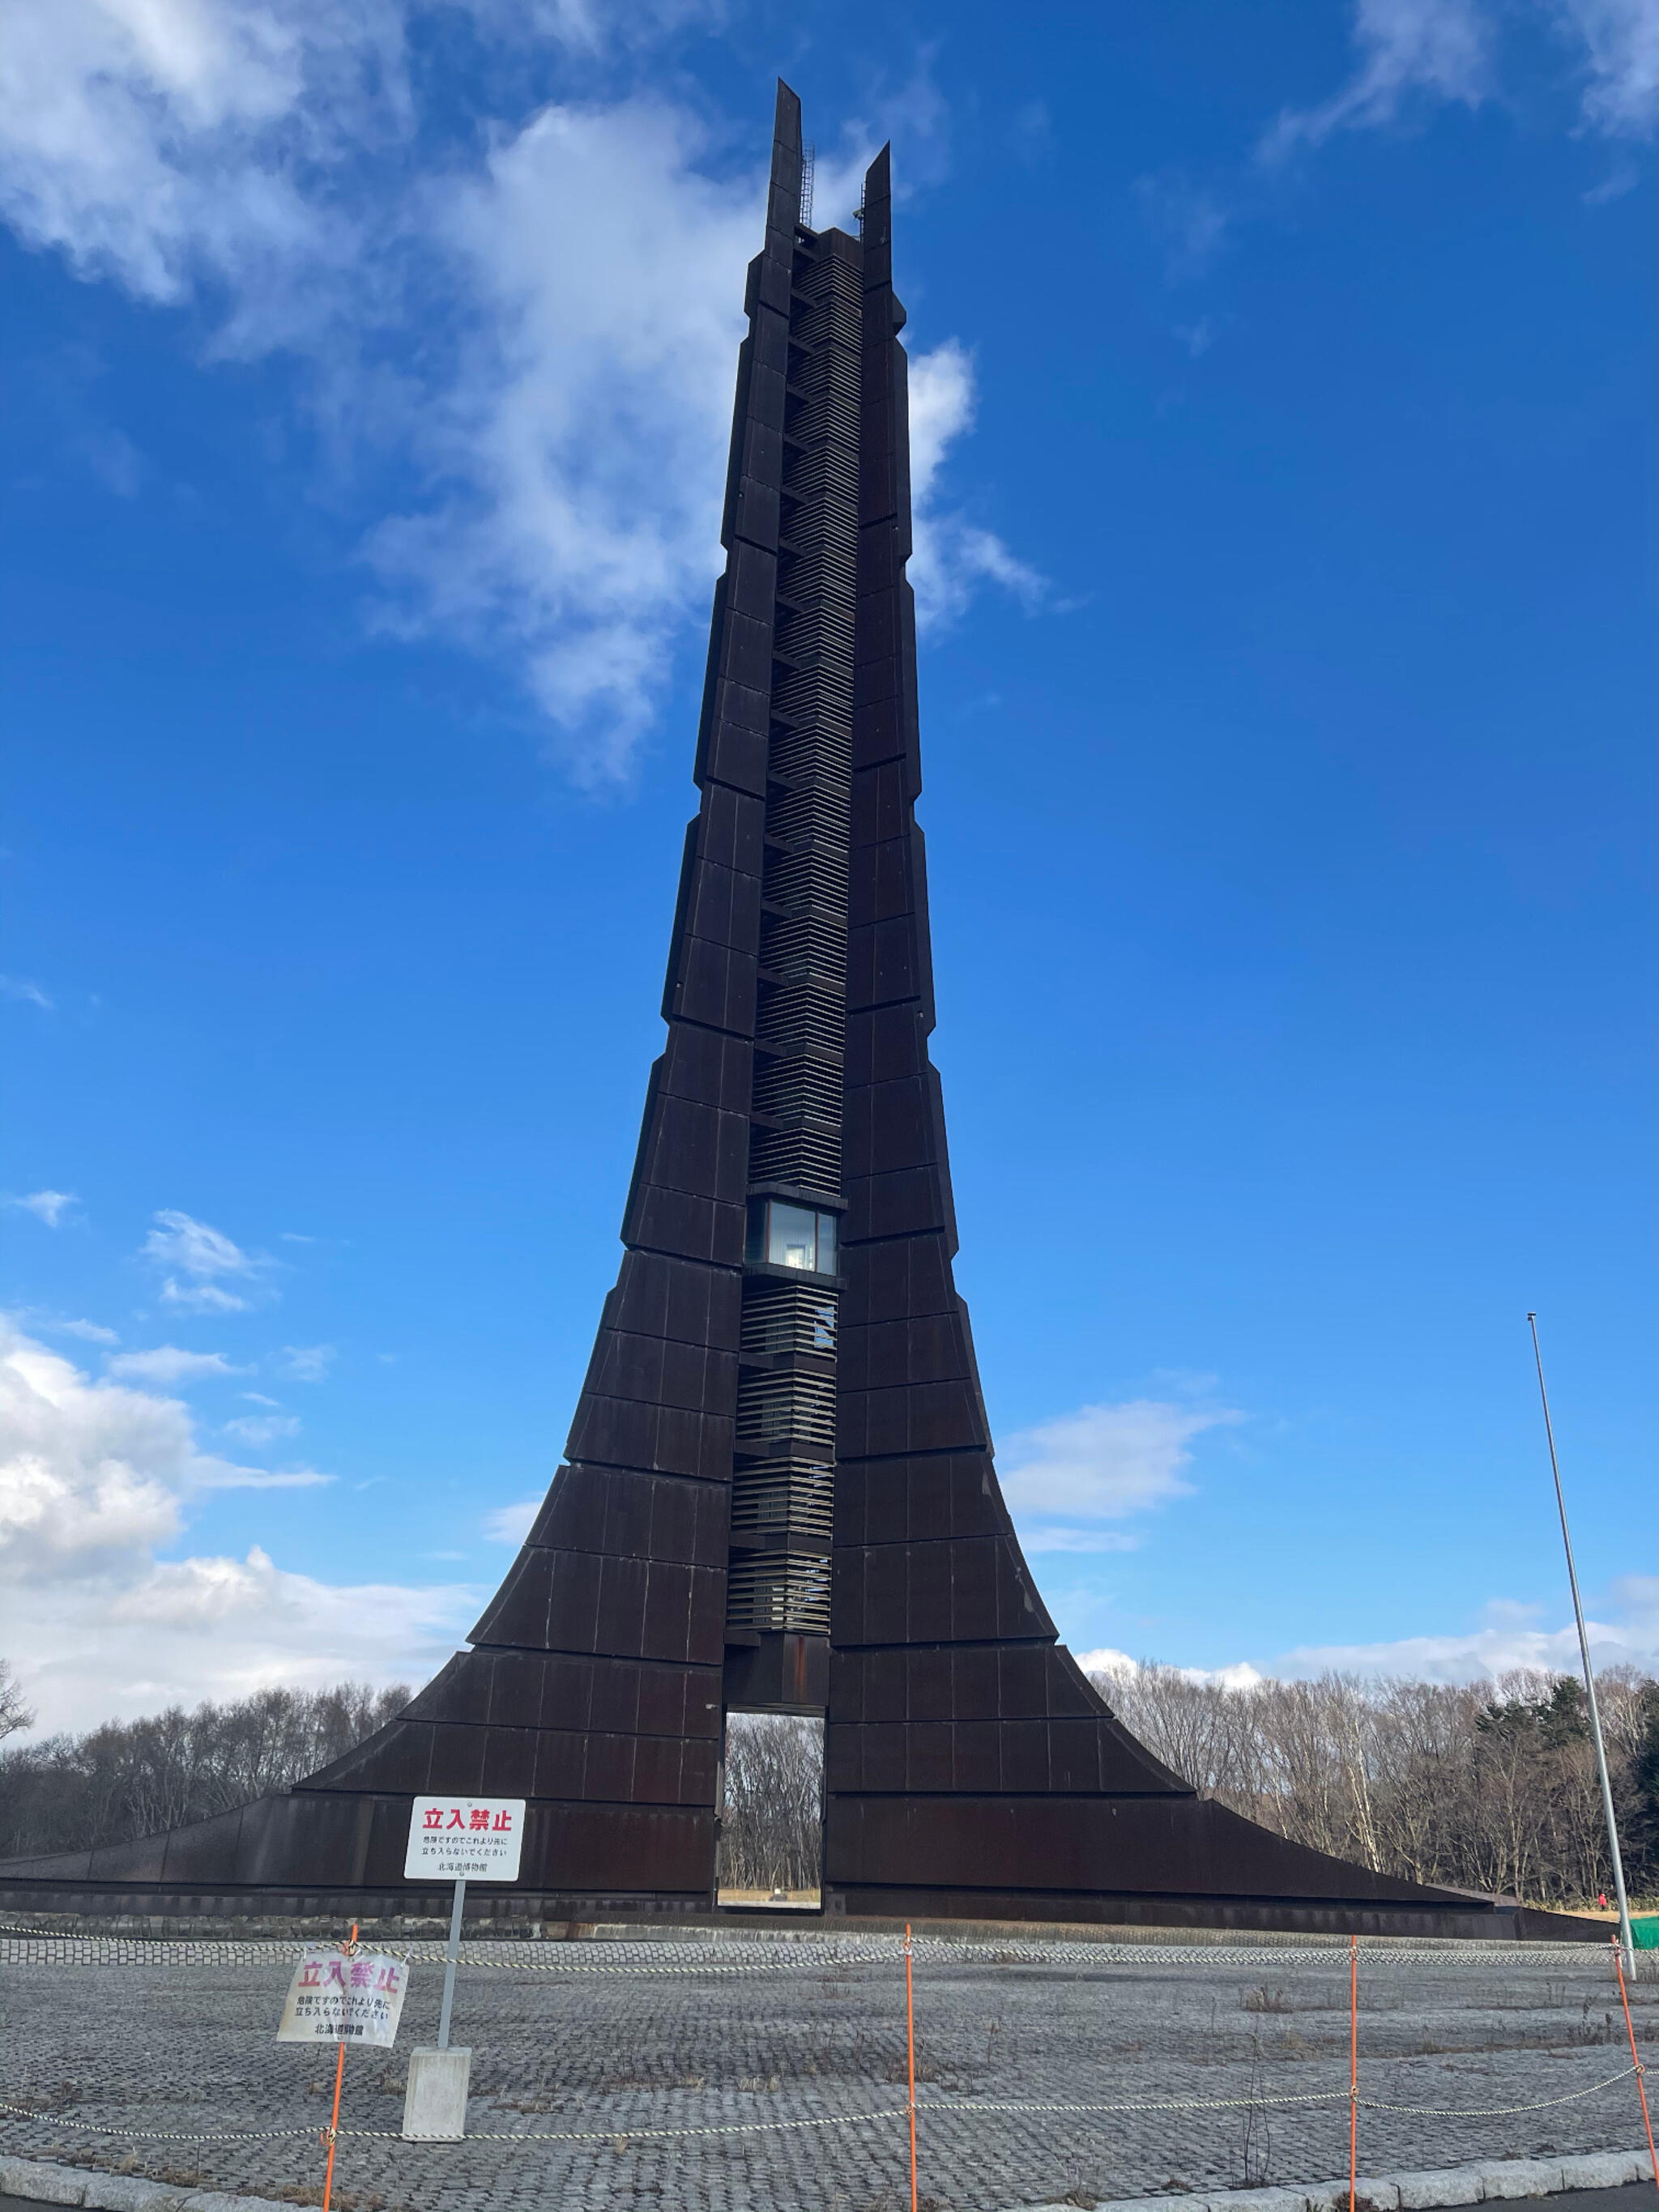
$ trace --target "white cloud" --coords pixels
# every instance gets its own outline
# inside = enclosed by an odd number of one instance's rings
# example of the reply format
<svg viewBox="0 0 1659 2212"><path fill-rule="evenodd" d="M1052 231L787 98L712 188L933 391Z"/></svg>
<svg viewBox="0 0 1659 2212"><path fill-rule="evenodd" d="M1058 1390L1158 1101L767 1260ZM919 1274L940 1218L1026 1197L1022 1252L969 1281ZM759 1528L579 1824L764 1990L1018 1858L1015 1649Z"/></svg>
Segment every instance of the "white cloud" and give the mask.
<svg viewBox="0 0 1659 2212"><path fill-rule="evenodd" d="M1049 1516L1085 1525L1112 1521L1157 1507L1191 1491L1186 1474L1193 1440L1207 1431L1237 1422L1243 1416L1229 1409L1140 1400L1110 1405L1090 1405L1006 1438L1001 1449L1003 1491L1023 1532L1030 1522L1032 1548L1078 1548L1078 1528L1053 1528ZM1071 1544L1044 1542L1043 1528ZM1091 1548L1122 1548L1101 1540Z"/></svg>
<svg viewBox="0 0 1659 2212"><path fill-rule="evenodd" d="M371 619L390 634L455 640L517 672L570 775L590 786L624 775L681 645L702 622L719 558L717 534L744 268L758 241L764 179L757 161L734 173L727 146L686 103L641 92L604 103L562 96L531 118L434 117L412 88L404 47L420 0L11 0L0 80L0 208L25 241L158 305L199 301L219 318L211 350L248 359L280 349L296 361L343 482L362 457L410 465L416 486L364 534L362 552L379 588ZM930 506L925 422L918 572L924 616L952 615L984 581L1034 598L1039 580L991 533ZM647 40L696 11L673 4L617 10L562 0L532 9L474 0L474 25L514 60L550 38L578 57ZM938 166L944 114L924 58L900 100L909 159ZM239 1293L221 1278L176 1280L170 1303L228 1311ZM923 356L916 376L924 416L940 371Z"/></svg>
<svg viewBox="0 0 1659 2212"><path fill-rule="evenodd" d="M0 975L0 997L33 1005L46 1011L54 1011L55 1001L37 984L27 979Z"/></svg>
<svg viewBox="0 0 1659 2212"><path fill-rule="evenodd" d="M508 1505L494 1510L485 1516L483 1525L484 1535L491 1540L517 1546L525 1542L544 1501L538 1498Z"/></svg>
<svg viewBox="0 0 1659 2212"><path fill-rule="evenodd" d="M1027 1525L1021 1533L1022 1547L1028 1553L1101 1553L1132 1551L1139 1548L1140 1538L1125 1532L1056 1524L1036 1523Z"/></svg>
<svg viewBox="0 0 1659 2212"><path fill-rule="evenodd" d="M112 1377L149 1382L167 1386L182 1381L234 1375L245 1371L230 1364L217 1352L197 1352L170 1345L162 1346L118 1354L107 1363L107 1372Z"/></svg>
<svg viewBox="0 0 1659 2212"><path fill-rule="evenodd" d="M1360 1644L1299 1645L1258 1665L1246 1659L1217 1668L1176 1667L1175 1671L1194 1682L1212 1682L1229 1688L1249 1687L1263 1680L1308 1678L1332 1670L1375 1678L1395 1677L1451 1683L1493 1679L1519 1668L1577 1674L1582 1667L1576 1628L1570 1620L1551 1628L1540 1626L1541 1606L1496 1598L1484 1606L1474 1628ZM1659 1672L1659 1576L1626 1576L1613 1585L1611 1617L1587 1622L1594 1664L1598 1670L1622 1664ZM1084 1671L1110 1675L1134 1672L1139 1663L1121 1650L1103 1647L1078 1656Z"/></svg>
<svg viewBox="0 0 1659 2212"><path fill-rule="evenodd" d="M308 1468L273 1471L241 1467L222 1462L220 1470L204 1480L203 1488L213 1490L271 1490L311 1488L330 1486L337 1480L333 1475Z"/></svg>
<svg viewBox="0 0 1659 2212"><path fill-rule="evenodd" d="M162 1302L182 1310L227 1313L246 1310L252 1299L226 1288L219 1278L229 1276L251 1290L260 1287L270 1264L263 1256L246 1253L222 1232L179 1210L167 1209L156 1212L142 1255L167 1272L161 1292Z"/></svg>
<svg viewBox="0 0 1659 2212"><path fill-rule="evenodd" d="M1047 591L1044 579L1013 555L1000 538L937 504L937 480L951 443L971 429L975 414L972 356L956 339L947 339L930 352L913 356L909 363L910 453L915 550L908 573L915 592L918 624L922 628L943 626L963 615L979 582L991 581L1008 590L1029 607L1035 607Z"/></svg>
<svg viewBox="0 0 1659 2212"><path fill-rule="evenodd" d="M0 1339L0 1408L8 1444L0 1466L0 1564L33 1571L172 1540L181 1525L181 1498L198 1485L199 1460L185 1410L173 1402L108 1385L92 1385L67 1361L9 1328Z"/></svg>
<svg viewBox="0 0 1659 2212"><path fill-rule="evenodd" d="M83 1318L44 1323L55 1332L70 1335L81 1340L104 1345L113 1345L119 1342L118 1332Z"/></svg>
<svg viewBox="0 0 1659 2212"><path fill-rule="evenodd" d="M382 1683L428 1676L457 1648L481 1594L464 1585L331 1584L281 1568L257 1545L242 1559L198 1556L95 1577L40 1583L8 1592L6 1632L37 1715L37 1735L153 1712L170 1705L238 1698L273 1684L318 1689L346 1677Z"/></svg>
<svg viewBox="0 0 1659 2212"><path fill-rule="evenodd" d="M244 1560L202 1555L163 1560L155 1555L184 1533L191 1502L210 1491L235 1487L303 1488L329 1480L312 1469L271 1474L239 1467L201 1449L187 1408L176 1401L88 1376L14 1328L0 1333L0 1414L8 1443L0 1467L0 1605L7 1655L17 1662L45 1732L283 1682L314 1686L351 1674L384 1681L428 1670L453 1648L480 1594L459 1587L336 1586L281 1570L257 1547Z"/></svg>
<svg viewBox="0 0 1659 2212"><path fill-rule="evenodd" d="M1587 82L1583 97L1586 122L1612 136L1650 136L1659 120L1659 0L1559 0L1557 16L1570 37L1576 33L1584 49Z"/></svg>
<svg viewBox="0 0 1659 2212"><path fill-rule="evenodd" d="M1318 146L1340 129L1382 126L1396 121L1411 95L1476 107L1498 91L1500 36L1526 8L1508 14L1492 0L1357 0L1352 32L1359 58L1350 82L1328 100L1310 109L1285 109L1261 143L1261 154L1269 162L1282 159L1300 146ZM1659 0L1532 0L1531 13L1572 46L1583 84L1580 114L1587 127L1613 137L1647 137L1659 122Z"/></svg>
<svg viewBox="0 0 1659 2212"><path fill-rule="evenodd" d="M1550 1629L1538 1625L1540 1607L1497 1599L1486 1605L1480 1624L1472 1631L1424 1634L1370 1644L1297 1646L1273 1663L1274 1674L1306 1674L1333 1668L1370 1674L1396 1674L1446 1681L1467 1680L1523 1668L1576 1673L1581 1664L1576 1627L1571 1621ZM1652 1669L1659 1667L1659 1577L1628 1576L1613 1583L1614 1618L1586 1620L1593 1661L1597 1668L1626 1663Z"/></svg>
<svg viewBox="0 0 1659 2212"><path fill-rule="evenodd" d="M1351 82L1329 100L1310 110L1285 110L1262 143L1261 154L1268 161L1281 159L1300 144L1317 146L1341 128L1382 125L1395 120L1407 95L1414 91L1474 106L1484 100L1492 88L1493 26L1482 0L1357 0L1353 34L1361 58Z"/></svg>
<svg viewBox="0 0 1659 2212"><path fill-rule="evenodd" d="M223 1233L179 1210L158 1211L143 1248L144 1254L158 1264L201 1279L229 1273L243 1275L253 1273L257 1263Z"/></svg>
<svg viewBox="0 0 1659 2212"><path fill-rule="evenodd" d="M245 1443L258 1446L299 1433L301 1425L297 1417L281 1413L236 1417L222 1424L225 1433L234 1436Z"/></svg>
<svg viewBox="0 0 1659 2212"><path fill-rule="evenodd" d="M367 548L378 575L397 595L384 619L405 633L436 625L477 646L514 653L577 780L594 783L622 771L653 708L677 625L702 615L718 560L719 506L741 313L743 272L760 235L763 180L753 173L726 184L705 172L706 135L686 111L643 97L605 108L554 106L491 149L481 174L432 196L427 217L469 301L476 327L459 350L452 384L426 408L417 445L430 481L443 489L422 511L382 522Z"/></svg>
<svg viewBox="0 0 1659 2212"><path fill-rule="evenodd" d="M204 276L234 287L240 313L257 312L274 331L293 316L295 273L307 264L319 274L352 245L349 223L331 228L305 180L324 179L349 155L349 126L380 137L407 112L400 9L377 0L12 0L3 51L0 207L27 243L59 248L82 276L112 276L141 299L180 302ZM248 304L260 288L268 297L256 312Z"/></svg>
<svg viewBox="0 0 1659 2212"><path fill-rule="evenodd" d="M180 1284L171 1277L163 1281L160 1295L162 1303L188 1311L227 1314L247 1311L251 1301L212 1283Z"/></svg>
<svg viewBox="0 0 1659 2212"><path fill-rule="evenodd" d="M319 1382L326 1379L330 1368L337 1356L337 1348L330 1343L307 1346L289 1346L283 1348L283 1371L292 1379L307 1382Z"/></svg>
<svg viewBox="0 0 1659 2212"><path fill-rule="evenodd" d="M171 1540L180 1533L187 1503L210 1492L232 1488L315 1486L331 1479L308 1469L278 1474L242 1467L199 1449L188 1409L180 1402L110 1381L93 1382L71 1363L7 1322L0 1322L0 1432L6 1439L0 1463L0 1571L9 1575L46 1573Z"/></svg>
<svg viewBox="0 0 1659 2212"><path fill-rule="evenodd" d="M55 1229L60 1226L66 1210L77 1202L76 1194L49 1189L43 1189L28 1194L9 1199L4 1202L10 1207L29 1212L50 1228Z"/></svg>
<svg viewBox="0 0 1659 2212"><path fill-rule="evenodd" d="M1212 1684L1224 1689L1240 1690L1255 1687L1267 1678L1247 1661L1212 1669L1195 1668L1176 1668L1172 1670L1184 1680L1200 1684ZM1077 1656L1078 1663L1085 1674L1121 1680L1139 1674L1142 1663L1113 1647L1102 1647Z"/></svg>

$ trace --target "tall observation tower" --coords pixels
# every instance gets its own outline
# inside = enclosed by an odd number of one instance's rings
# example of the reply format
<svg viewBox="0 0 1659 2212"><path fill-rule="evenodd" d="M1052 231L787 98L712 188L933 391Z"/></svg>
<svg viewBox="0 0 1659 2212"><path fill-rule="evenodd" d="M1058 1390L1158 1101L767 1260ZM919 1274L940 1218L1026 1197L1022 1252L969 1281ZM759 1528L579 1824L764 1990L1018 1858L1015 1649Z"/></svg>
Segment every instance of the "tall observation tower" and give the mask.
<svg viewBox="0 0 1659 2212"><path fill-rule="evenodd" d="M448 1792L528 1799L522 1881L501 1909L581 1918L712 1909L723 1729L734 1709L823 1715L825 1911L1482 1934L1547 1933L1551 1916L1376 1875L1294 1845L1200 1797L1123 1729L1062 1646L1024 1562L998 1485L966 1312L951 1281L957 1240L939 1083L927 1056L933 1012L920 793L903 314L892 287L889 153L868 170L860 235L809 227L798 99L779 88L763 246L750 269L708 672L695 763L699 808L688 830L662 1006L668 1039L651 1073L617 1281L607 1299L566 1453L527 1540L463 1651L378 1736L292 1790L191 1827L105 1850L0 1865L0 1905L162 1911L440 1910L401 1878L412 1795Z"/></svg>

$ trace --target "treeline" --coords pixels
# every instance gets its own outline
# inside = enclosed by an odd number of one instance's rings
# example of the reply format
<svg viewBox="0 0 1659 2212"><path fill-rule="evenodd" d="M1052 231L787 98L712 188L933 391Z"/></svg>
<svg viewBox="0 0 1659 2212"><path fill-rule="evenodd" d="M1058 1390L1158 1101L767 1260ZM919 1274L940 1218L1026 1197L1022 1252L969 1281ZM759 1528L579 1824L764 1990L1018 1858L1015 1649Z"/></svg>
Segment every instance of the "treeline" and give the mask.
<svg viewBox="0 0 1659 2212"><path fill-rule="evenodd" d="M1574 1677L1521 1671L1474 1686L1398 1680L1370 1680L1333 1672L1309 1680L1268 1680L1239 1690L1192 1680L1171 1666L1150 1664L1094 1678L1109 1704L1157 1756L1201 1790L1286 1837L1381 1872L1547 1904L1584 1904L1611 1890L1611 1867L1586 1699ZM1628 1887L1635 1896L1659 1893L1659 1680L1628 1667L1597 1674L1597 1688Z"/></svg>
<svg viewBox="0 0 1659 2212"><path fill-rule="evenodd" d="M1549 1904L1587 1903L1610 1887L1611 1873L1585 1697L1575 1677L1522 1672L1474 1686L1328 1674L1227 1689L1152 1663L1094 1678L1112 1708L1158 1757L1199 1789L1282 1835L1381 1872ZM347 1682L315 1693L277 1690L22 1745L0 1743L0 1857L70 1850L131 1839L222 1812L290 1784L347 1750L396 1716L411 1692ZM718 1879L723 1889L802 1891L818 1885L823 1778L821 1726L790 1717L734 1714L728 1727ZM1622 1667L1597 1676L1628 1886L1635 1898L1659 1899L1659 1680ZM0 1737L33 1720L0 1662Z"/></svg>
<svg viewBox="0 0 1659 2212"><path fill-rule="evenodd" d="M0 1748L0 1857L75 1850L129 1840L234 1808L264 1793L283 1789L345 1752L390 1720L408 1703L412 1692L401 1685L381 1690L349 1681L313 1693L273 1688L226 1704L204 1703L190 1713L175 1705L158 1716ZM0 1734L31 1723L15 1692L8 1708L3 1669L0 1669Z"/></svg>

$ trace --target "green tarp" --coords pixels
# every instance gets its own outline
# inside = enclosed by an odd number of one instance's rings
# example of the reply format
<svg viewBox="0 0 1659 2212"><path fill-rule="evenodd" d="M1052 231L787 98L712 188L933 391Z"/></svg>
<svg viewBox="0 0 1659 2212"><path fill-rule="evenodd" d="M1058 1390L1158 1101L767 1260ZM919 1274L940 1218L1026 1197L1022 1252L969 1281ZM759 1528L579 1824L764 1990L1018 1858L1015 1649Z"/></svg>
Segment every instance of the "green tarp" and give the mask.
<svg viewBox="0 0 1659 2212"><path fill-rule="evenodd" d="M1637 1948L1659 1951L1659 1915L1633 1918L1631 1923L1634 1944Z"/></svg>

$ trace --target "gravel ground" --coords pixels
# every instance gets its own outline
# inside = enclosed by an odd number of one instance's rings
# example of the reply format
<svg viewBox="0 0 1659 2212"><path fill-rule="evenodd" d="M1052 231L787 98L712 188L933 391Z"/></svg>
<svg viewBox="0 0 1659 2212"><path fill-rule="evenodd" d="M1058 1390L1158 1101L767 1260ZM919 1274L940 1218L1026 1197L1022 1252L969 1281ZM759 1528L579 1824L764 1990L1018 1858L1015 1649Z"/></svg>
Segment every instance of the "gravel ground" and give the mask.
<svg viewBox="0 0 1659 2212"><path fill-rule="evenodd" d="M729 1936L703 1941L468 1944L458 1987L453 2039L474 2048L469 2139L452 2147L398 2140L407 2049L434 2041L442 1975L438 1947L418 1943L397 2050L348 2052L334 2201L346 2212L706 2207L715 2212L900 2212L908 2197L903 1959L896 1937ZM1346 2174L1348 2011L1346 1953L1305 1948L1090 1943L1014 1937L994 1945L919 1939L915 1960L918 2138L923 2205L957 2212L1333 2178ZM0 2148L184 2183L317 2202L334 2051L275 2043L294 1946L0 1936L0 2099L35 2116L0 2113ZM1363 1949L1359 1955L1362 2172L1641 2145L1641 2119L1617 1992L1605 1956L1561 1946ZM1644 2057L1659 2040L1659 1973L1650 1965L1632 1998ZM1480 2109L1459 2115L1392 2112L1386 2105Z"/></svg>

